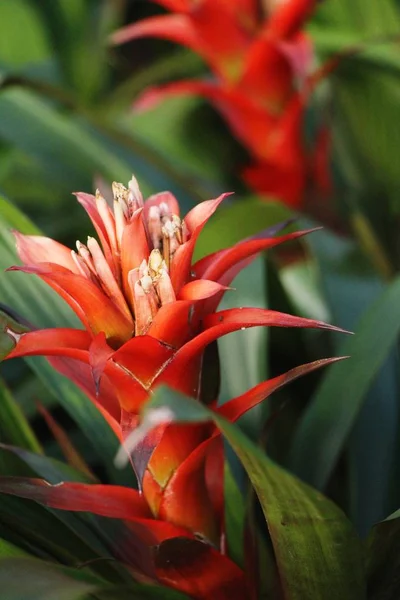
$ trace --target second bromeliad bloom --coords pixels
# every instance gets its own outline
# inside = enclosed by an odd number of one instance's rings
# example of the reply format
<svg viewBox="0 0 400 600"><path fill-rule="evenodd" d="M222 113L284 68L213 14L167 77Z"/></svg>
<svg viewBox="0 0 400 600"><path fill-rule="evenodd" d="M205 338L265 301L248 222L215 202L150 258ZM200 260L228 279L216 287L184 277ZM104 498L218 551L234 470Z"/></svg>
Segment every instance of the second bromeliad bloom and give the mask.
<svg viewBox="0 0 400 600"><path fill-rule="evenodd" d="M113 183L114 200L112 209L99 192L93 195L78 192L77 197L89 215L100 241L90 236L85 245L78 241L76 252L48 238L15 233L19 256L24 264L10 269L36 274L55 290L71 307L81 321L84 329L60 328L31 331L20 335L8 328L7 333L16 343L8 358L31 355L47 355L53 366L83 389L102 412L122 442L138 425L141 410L158 385L165 384L200 401L201 393L202 361L205 348L220 337L240 329L257 326L270 326L336 329L324 323L264 309L242 307L217 312L218 304L236 275L260 252L304 235L307 230L272 238L269 231L207 256L192 264L193 253L199 234L225 196L200 203L182 218L176 198L169 192L158 193L144 201L135 178L126 187ZM201 536L223 551L223 447L217 428L208 422L184 425L165 423L155 428L133 452L132 460L144 498L154 518ZM332 362L328 359L304 365L272 380L261 383L241 396L219 407L215 397L211 402L211 409L233 422L277 389L300 375Z"/></svg>
<svg viewBox="0 0 400 600"><path fill-rule="evenodd" d="M290 206L301 208L304 204L307 185L312 179L325 190L331 186L328 165L329 133L324 125L320 130L312 150L308 149L303 136L305 113L315 85L325 73L325 68L314 71L312 42L303 29L319 0L195 0L152 0L174 13L152 17L125 27L113 35L113 43L121 43L147 36L163 38L187 46L203 58L214 75L211 79L182 81L147 90L135 104L135 109L146 109L166 96L178 94L193 94L202 96L209 100L225 119L233 134L249 152L252 161L243 171L244 180L260 194L279 199Z"/></svg>

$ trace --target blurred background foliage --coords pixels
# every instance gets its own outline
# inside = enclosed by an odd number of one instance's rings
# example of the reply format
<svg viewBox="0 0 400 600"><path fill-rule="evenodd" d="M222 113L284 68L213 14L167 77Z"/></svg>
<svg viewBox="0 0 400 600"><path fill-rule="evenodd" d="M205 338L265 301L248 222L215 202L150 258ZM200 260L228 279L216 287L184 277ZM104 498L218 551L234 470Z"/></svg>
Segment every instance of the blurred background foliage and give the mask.
<svg viewBox="0 0 400 600"><path fill-rule="evenodd" d="M109 35L120 26L163 11L146 0L14 0L0 3L0 241L2 270L16 262L9 227L32 233L39 230L66 243L85 238L90 229L70 192L98 187L106 191L111 180L127 182L134 171L145 193L168 189L175 193L186 211L198 201L232 189L236 193L205 230L197 249L199 257L294 215L295 227L324 224L325 229L310 236L307 241L256 261L239 277L226 304L263 306L325 320L358 333L351 338L319 332L274 330L238 332L220 343L223 400L266 378L309 360L336 354L349 354L351 359L296 383L244 419L243 428L266 446L271 456L338 501L364 535L372 524L400 507L400 463L398 334L400 326L400 295L399 194L400 2L393 0L323 0L308 26L319 62L341 51L344 57L335 71L317 89L305 126L305 136L322 111L332 130L332 168L335 180L334 194L310 198L308 215L293 214L275 198L261 201L248 191L236 175L246 153L232 137L220 116L204 101L186 97L169 99L147 113L132 114L131 103L148 85L208 73L202 61L191 52L168 42L146 39L119 47L109 45ZM21 428L0 427L0 441L38 450L40 438L49 453L59 458L59 450L36 408L37 399L50 408L97 473L113 481L130 481L128 473L117 472L102 450L116 442L82 395L40 360L28 361L29 367L19 361L3 364L0 371L15 400L0 386L1 422L20 422ZM51 292L30 277L0 273L0 300L37 325L65 325L73 318ZM88 442L95 421L97 435ZM22 419L21 409L34 428Z"/></svg>

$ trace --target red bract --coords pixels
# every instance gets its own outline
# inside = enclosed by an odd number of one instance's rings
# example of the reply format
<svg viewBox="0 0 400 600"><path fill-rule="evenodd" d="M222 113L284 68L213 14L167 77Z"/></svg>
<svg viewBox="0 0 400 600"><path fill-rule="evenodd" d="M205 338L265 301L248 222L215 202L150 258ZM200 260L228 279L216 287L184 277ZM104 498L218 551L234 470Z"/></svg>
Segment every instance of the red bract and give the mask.
<svg viewBox="0 0 400 600"><path fill-rule="evenodd" d="M226 0L174 1L154 0L175 14L153 17L126 27L113 35L114 44L148 36L161 37L187 46L201 55L215 75L214 81L184 81L148 90L135 104L136 109L145 109L166 96L183 93L200 95L208 99L222 113L233 133L247 148L253 160L243 172L244 179L259 193L279 198L289 205L296 207L302 206L307 181L314 173L314 154L308 156L302 134L304 115L309 94L318 79L309 75L312 67L312 53L311 42L301 30L315 8L318 0L294 0L271 2L269 15L263 19L258 17L257 2L250 0L231 2Z"/></svg>
<svg viewBox="0 0 400 600"><path fill-rule="evenodd" d="M19 343L9 357L38 354L56 357L51 361L94 396L116 426L121 423L121 409L124 423L137 416L155 386L163 383L191 396L198 398L202 355L206 346L223 335L246 327L269 326L332 328L324 323L295 317L268 310L249 308L232 309L221 313L215 312L220 300L237 273L261 251L302 236L307 232L303 231L277 237L259 236L247 239L227 249L220 251L191 264L196 241L201 231L225 196L199 204L181 220L178 202L172 194L164 192L151 197L144 202L134 177L127 189L121 184L113 184L114 205L112 210L99 192L94 196L78 192L77 197L89 215L100 239L89 237L86 245L77 241L77 251L73 251L48 238L16 234L18 252L24 265L9 268L38 275L65 299L80 319L85 329L46 329L15 336ZM82 363L75 371L75 361Z"/></svg>
<svg viewBox="0 0 400 600"><path fill-rule="evenodd" d="M120 486L73 483L62 483L55 485L50 485L42 479L32 479L21 477L0 477L0 493L7 494L36 501L46 506L63 510L85 512L124 521L135 551L124 553L124 540L115 540L112 550L117 558L131 568L135 576L142 580L166 585L187 593L196 600L229 600L234 599L241 600L247 596L244 573L238 566L211 546L201 542L189 531L165 521L153 518L141 494L135 490Z"/></svg>
<svg viewBox="0 0 400 600"><path fill-rule="evenodd" d="M195 243L201 231L225 196L201 203L181 219L178 201L171 193L163 192L144 200L134 177L126 188L121 184L113 184L114 203L112 210L101 195L76 194L89 215L101 242L89 237L86 245L78 243L76 253L48 238L16 234L18 252L24 265L10 269L37 274L68 302L81 321L84 329L61 328L40 330L19 334L8 328L7 332L16 344L9 357L45 355L58 370L83 388L105 417L122 441L137 428L143 406L161 383L199 400L203 353L208 344L231 332L255 326L271 326L337 329L325 323L258 308L241 308L217 311L218 304L234 278L259 252L305 235L305 231L274 237L259 235L207 256L192 264ZM146 503L132 491L109 490L92 489L83 492L99 494L98 501L78 495L83 488L45 488L40 482L20 493L64 509L71 498L71 511L80 506L102 515L108 510L128 521L127 506L131 503L133 520L137 522L149 508L154 519L149 526L151 531L175 527L189 537L198 533L219 548L223 532L222 493L223 446L216 429L211 423L197 423L185 426L171 423L167 416L136 447L131 457ZM274 380L263 383L219 409L216 397L210 406L232 422L264 399L274 390L295 378L325 364L330 360L302 366ZM222 572L235 571L233 581L238 581L238 568L225 557L212 550L213 556L220 556ZM192 597L206 597L194 587Z"/></svg>

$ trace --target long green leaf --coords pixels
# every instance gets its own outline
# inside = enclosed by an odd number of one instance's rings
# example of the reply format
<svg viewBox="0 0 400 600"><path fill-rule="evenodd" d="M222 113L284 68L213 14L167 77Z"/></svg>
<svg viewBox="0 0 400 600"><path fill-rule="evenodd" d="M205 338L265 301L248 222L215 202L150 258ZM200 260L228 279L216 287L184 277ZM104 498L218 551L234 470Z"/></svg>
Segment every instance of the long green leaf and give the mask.
<svg viewBox="0 0 400 600"><path fill-rule="evenodd" d="M397 511L385 520L375 525L365 543L368 586L368 600L394 600L398 598L400 594L400 581L399 577L400 559L400 511Z"/></svg>
<svg viewBox="0 0 400 600"><path fill-rule="evenodd" d="M27 216L23 214L20 210L5 198L0 195L0 208L1 220L8 224L11 227L22 231L27 234L31 235L40 234L39 230Z"/></svg>
<svg viewBox="0 0 400 600"><path fill-rule="evenodd" d="M278 466L266 456L238 429L193 400L164 388L159 390L154 399L146 406L145 417L158 408L169 409L177 421L184 422L202 421L213 419L240 459L256 491L265 516L275 555L283 593L284 600L303 600L308 597L317 600L355 600L364 598L364 574L360 543L350 523L340 509L325 497Z"/></svg>
<svg viewBox="0 0 400 600"><path fill-rule="evenodd" d="M351 3L346 0L327 0L320 5L313 22L322 25L336 26L347 31L353 31L365 35L382 35L394 32L398 32L398 26L399 10L395 0L382 0L378 3L374 0L353 0Z"/></svg>
<svg viewBox="0 0 400 600"><path fill-rule="evenodd" d="M6 444L0 444L0 467L1 475L20 476L29 476L38 477L46 480L51 484L57 484L63 482L73 482L92 483L92 480L85 474L60 461L41 454L37 454L31 451L18 447Z"/></svg>
<svg viewBox="0 0 400 600"><path fill-rule="evenodd" d="M0 3L0 20L3 30L7 35L0 36L0 64L6 68L17 68L27 63L34 64L50 57L50 49L46 37L46 33L42 23L31 6L29 0L15 0L11 3L5 2Z"/></svg>
<svg viewBox="0 0 400 600"><path fill-rule="evenodd" d="M54 600L80 600L90 593L94 592L105 584L101 580L82 570L76 570L28 558L5 558L0 561L0 583L1 589L6 590L7 600Z"/></svg>
<svg viewBox="0 0 400 600"><path fill-rule="evenodd" d="M10 88L0 93L0 109L2 116L0 123L0 138L12 143L36 159L39 164L48 171L48 176L52 178L55 176L67 186L68 182L79 179L90 183L94 175L100 171L111 181L115 179L122 181L129 181L131 169L128 163L122 161L102 145L97 144L95 139L73 118L62 115L49 103L44 101L34 94L25 90L14 88Z"/></svg>
<svg viewBox="0 0 400 600"><path fill-rule="evenodd" d="M58 188L65 191L90 190L95 176L100 175L110 182L114 180L128 182L133 171L140 182L145 195L167 188L178 195L188 209L208 192L209 186L200 187L197 181L176 167L173 157L160 155L157 149L152 149L145 139L141 139L129 130L121 118L121 123L105 114L84 109L61 89L45 84L41 85L29 79L22 79L20 85L0 87L0 139L21 151L34 160L48 181L57 183ZM65 106L73 106L72 110L66 111ZM64 111L58 108L61 101Z"/></svg>
<svg viewBox="0 0 400 600"><path fill-rule="evenodd" d="M400 277L397 277L363 316L356 330L356 335L347 339L340 350L352 359L333 366L323 381L299 426L292 446L290 466L297 475L317 487L322 488L327 482L362 407L364 399L386 358L396 342L400 331Z"/></svg>
<svg viewBox="0 0 400 600"><path fill-rule="evenodd" d="M170 589L153 585L142 585L134 583L122 586L111 586L101 578L93 575L88 569L74 569L52 563L21 556L0 558L0 585L2 589L7 590L7 600L81 600L94 597L103 600L155 600L159 599L172 600L184 600L189 598L185 595Z"/></svg>
<svg viewBox="0 0 400 600"><path fill-rule="evenodd" d="M225 465L224 478L225 519L227 545L229 556L238 564L242 566L244 561L243 552L245 513L245 504L244 499L235 480L230 466L227 462Z"/></svg>
<svg viewBox="0 0 400 600"><path fill-rule="evenodd" d="M0 538L0 559L8 557L10 558L19 557L27 557L28 554L16 546L10 543L5 540Z"/></svg>
<svg viewBox="0 0 400 600"><path fill-rule="evenodd" d="M16 445L34 452L42 452L41 446L21 409L2 380L0 378L0 441Z"/></svg>

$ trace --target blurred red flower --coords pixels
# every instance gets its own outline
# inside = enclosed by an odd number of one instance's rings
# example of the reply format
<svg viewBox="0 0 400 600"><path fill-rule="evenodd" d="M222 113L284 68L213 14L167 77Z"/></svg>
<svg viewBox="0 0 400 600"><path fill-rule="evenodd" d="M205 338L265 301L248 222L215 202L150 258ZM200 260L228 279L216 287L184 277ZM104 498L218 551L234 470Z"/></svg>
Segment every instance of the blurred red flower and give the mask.
<svg viewBox="0 0 400 600"><path fill-rule="evenodd" d="M316 7L317 0L275 0L265 3L268 7L267 16L262 17L257 0L153 0L174 13L152 17L121 29L114 34L113 43L121 43L147 36L164 38L187 46L202 56L214 74L214 79L205 81L201 80L181 81L145 91L135 104L135 109L146 109L166 96L183 93L200 95L208 99L224 117L233 133L249 151L251 162L241 173L249 185L262 195L278 198L292 207L302 207L307 184L315 176L316 166L325 173L328 158L327 147L316 142L314 150L307 151L303 137L303 124L309 96L319 77L312 73L313 54L311 40L301 29Z"/></svg>

